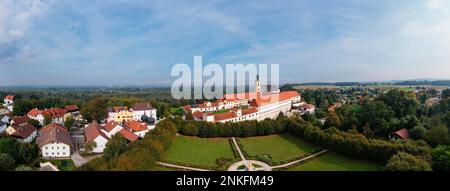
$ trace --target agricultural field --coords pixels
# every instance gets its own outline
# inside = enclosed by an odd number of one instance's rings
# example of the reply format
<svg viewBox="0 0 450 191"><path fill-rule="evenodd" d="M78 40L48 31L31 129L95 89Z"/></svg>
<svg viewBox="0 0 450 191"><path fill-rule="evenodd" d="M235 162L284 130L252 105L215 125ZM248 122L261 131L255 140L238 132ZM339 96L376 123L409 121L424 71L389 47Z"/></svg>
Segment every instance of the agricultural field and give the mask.
<svg viewBox="0 0 450 191"><path fill-rule="evenodd" d="M355 159L351 157L341 154L334 152L329 152L322 155L305 162L305 163L286 169L289 171L378 171L382 170L383 164L367 160Z"/></svg>
<svg viewBox="0 0 450 191"><path fill-rule="evenodd" d="M216 159L222 157L232 159L234 159L234 155L231 147L227 138L203 138L184 136L178 135L168 151L163 155L163 160L171 162L182 163L182 164L202 166L213 167L217 167Z"/></svg>
<svg viewBox="0 0 450 191"><path fill-rule="evenodd" d="M310 153L316 152L321 150L321 148L317 146L289 134L281 134L277 135L263 136L258 137L240 138L239 140L244 149L248 155L253 156L268 154L271 156L273 162L278 162L285 161L291 159Z"/></svg>

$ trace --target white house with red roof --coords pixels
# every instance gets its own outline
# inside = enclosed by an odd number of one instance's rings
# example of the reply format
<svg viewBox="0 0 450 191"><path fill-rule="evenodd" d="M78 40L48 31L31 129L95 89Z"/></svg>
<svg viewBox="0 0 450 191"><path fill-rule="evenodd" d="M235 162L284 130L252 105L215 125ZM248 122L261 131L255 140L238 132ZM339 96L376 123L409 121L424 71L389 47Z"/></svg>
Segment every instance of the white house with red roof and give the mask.
<svg viewBox="0 0 450 191"><path fill-rule="evenodd" d="M95 146L92 151L94 153L103 153L103 152L106 147L107 142L109 141L110 137L107 135L102 131L102 127L96 122L92 122L94 123L90 123L85 129L85 131L86 143L95 142Z"/></svg>
<svg viewBox="0 0 450 191"><path fill-rule="evenodd" d="M56 123L62 125L64 124L65 119L71 115L68 111L67 109L58 108L54 108L42 110L36 108L31 110L27 113L27 116L31 119L37 120L40 124L40 125L44 125L45 117L46 116L50 116L52 120L52 123Z"/></svg>
<svg viewBox="0 0 450 191"><path fill-rule="evenodd" d="M136 103L131 109L131 110L133 114L133 119L137 121L141 121L144 116L148 118L152 118L156 120L157 118L157 111L155 108L154 109L150 103Z"/></svg>
<svg viewBox="0 0 450 191"><path fill-rule="evenodd" d="M3 107L4 105L8 110L12 112L13 111L14 99L14 95L7 95L4 99Z"/></svg>
<svg viewBox="0 0 450 191"><path fill-rule="evenodd" d="M144 123L137 121L133 120L129 120L125 122L124 121L123 126L124 128L129 131L141 138L143 138L148 131L154 128L154 126L150 126L146 124L148 123Z"/></svg>
<svg viewBox="0 0 450 191"><path fill-rule="evenodd" d="M73 143L68 130L64 127L56 123L52 123L41 128L39 132L39 135L36 141L41 151L41 155L45 158L66 158L70 157L73 146Z"/></svg>

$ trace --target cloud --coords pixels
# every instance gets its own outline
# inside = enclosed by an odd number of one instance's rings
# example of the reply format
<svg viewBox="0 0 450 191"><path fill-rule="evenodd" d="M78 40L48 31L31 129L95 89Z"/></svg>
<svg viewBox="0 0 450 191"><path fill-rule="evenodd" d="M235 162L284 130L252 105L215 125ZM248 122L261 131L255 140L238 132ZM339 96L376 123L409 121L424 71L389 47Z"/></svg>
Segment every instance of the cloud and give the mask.
<svg viewBox="0 0 450 191"><path fill-rule="evenodd" d="M430 9L431 10L438 10L443 9L442 2L442 0L425 0L425 4L426 8Z"/></svg>

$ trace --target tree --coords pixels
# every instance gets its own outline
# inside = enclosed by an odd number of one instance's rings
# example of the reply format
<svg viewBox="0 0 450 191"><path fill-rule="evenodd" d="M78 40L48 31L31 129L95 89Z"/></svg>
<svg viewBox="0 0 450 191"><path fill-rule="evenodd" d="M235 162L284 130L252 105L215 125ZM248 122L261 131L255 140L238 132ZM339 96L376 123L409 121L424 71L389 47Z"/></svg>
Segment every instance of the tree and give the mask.
<svg viewBox="0 0 450 191"><path fill-rule="evenodd" d="M449 98L450 96L450 89L446 89L442 91L442 98L445 99Z"/></svg>
<svg viewBox="0 0 450 191"><path fill-rule="evenodd" d="M193 115L191 111L188 111L185 116L185 119L188 120L193 120L194 119Z"/></svg>
<svg viewBox="0 0 450 191"><path fill-rule="evenodd" d="M44 126L52 123L52 116L50 115L44 115L44 125L43 123Z"/></svg>
<svg viewBox="0 0 450 191"><path fill-rule="evenodd" d="M74 123L74 119L71 117L69 117L65 119L64 124L67 129L70 129Z"/></svg>
<svg viewBox="0 0 450 191"><path fill-rule="evenodd" d="M362 105L361 110L358 116L359 120L358 120L361 124L361 126L365 126L368 125L371 129L373 131L377 134L388 133L391 131L389 122L393 119L394 112L384 103L380 101L375 101L377 102L367 102Z"/></svg>
<svg viewBox="0 0 450 191"><path fill-rule="evenodd" d="M112 136L111 140L106 144L106 148L104 150L104 154L105 158L109 159L115 157L116 157L126 151L127 149L128 144L127 143L127 139L125 139L122 135L118 134Z"/></svg>
<svg viewBox="0 0 450 191"><path fill-rule="evenodd" d="M436 146L440 144L447 144L450 142L450 138L448 132L448 128L444 125L441 125L433 127L425 134L424 139L428 143L432 146Z"/></svg>
<svg viewBox="0 0 450 191"><path fill-rule="evenodd" d="M39 121L32 119L31 118L28 122L28 124L29 124L35 127L39 127L40 125Z"/></svg>
<svg viewBox="0 0 450 191"><path fill-rule="evenodd" d="M94 150L93 149L97 147L97 146L96 142L92 141L91 141L87 143L86 143L84 147L86 153L90 153Z"/></svg>
<svg viewBox="0 0 450 191"><path fill-rule="evenodd" d="M432 170L428 162L408 153L400 152L391 157L388 161L384 169L387 171L430 171Z"/></svg>
<svg viewBox="0 0 450 191"><path fill-rule="evenodd" d="M107 109L107 101L103 99L97 98L95 99L94 99L85 104L80 111L82 115L88 122L97 121L99 122L107 117L108 114Z"/></svg>
<svg viewBox="0 0 450 191"><path fill-rule="evenodd" d="M325 128L335 127L338 128L341 126L341 121L338 115L334 112L331 112L327 114L324 126L325 126Z"/></svg>
<svg viewBox="0 0 450 191"><path fill-rule="evenodd" d="M450 171L450 146L439 145L439 146L432 150L432 157L433 161L432 166L434 170L443 171Z"/></svg>
<svg viewBox="0 0 450 191"><path fill-rule="evenodd" d="M414 128L410 130L410 137L415 140L417 140L422 139L427 132L427 129L422 126L418 126L414 127Z"/></svg>
<svg viewBox="0 0 450 191"><path fill-rule="evenodd" d="M190 123L186 125L181 128L181 133L185 135L194 136L196 136L199 132L198 128L194 125L194 124Z"/></svg>
<svg viewBox="0 0 450 191"><path fill-rule="evenodd" d="M14 169L15 167L15 160L9 155L4 153L0 153L0 171L9 171Z"/></svg>

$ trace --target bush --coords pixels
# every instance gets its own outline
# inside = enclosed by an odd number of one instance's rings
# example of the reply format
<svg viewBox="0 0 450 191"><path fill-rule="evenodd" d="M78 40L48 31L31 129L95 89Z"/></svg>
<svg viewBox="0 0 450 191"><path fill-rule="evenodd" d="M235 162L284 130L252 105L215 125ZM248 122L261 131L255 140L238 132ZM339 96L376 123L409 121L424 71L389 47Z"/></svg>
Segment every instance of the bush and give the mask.
<svg viewBox="0 0 450 191"><path fill-rule="evenodd" d="M0 171L9 171L14 169L15 167L15 161L12 157L7 154L3 153L0 153Z"/></svg>
<svg viewBox="0 0 450 191"><path fill-rule="evenodd" d="M450 146L439 145L439 146L435 148L432 152L432 160L433 158L432 166L434 170L441 171L450 171Z"/></svg>
<svg viewBox="0 0 450 191"><path fill-rule="evenodd" d="M430 171L432 170L428 162L425 161L417 157L407 153L401 152L400 152L390 158L387 163L384 169L384 170L389 171Z"/></svg>
<svg viewBox="0 0 450 191"><path fill-rule="evenodd" d="M194 124L190 123L186 125L182 127L181 127L180 131L182 132L180 133L186 135L191 136L197 136L199 132L198 128L194 125Z"/></svg>
<svg viewBox="0 0 450 191"><path fill-rule="evenodd" d="M415 126L414 128L410 130L410 134L411 138L415 140L422 139L427 132L427 129L422 126Z"/></svg>

